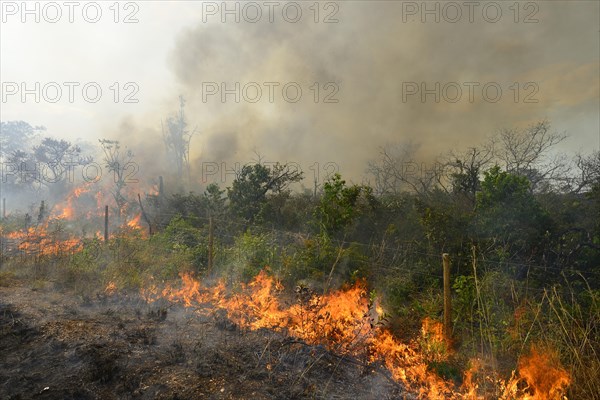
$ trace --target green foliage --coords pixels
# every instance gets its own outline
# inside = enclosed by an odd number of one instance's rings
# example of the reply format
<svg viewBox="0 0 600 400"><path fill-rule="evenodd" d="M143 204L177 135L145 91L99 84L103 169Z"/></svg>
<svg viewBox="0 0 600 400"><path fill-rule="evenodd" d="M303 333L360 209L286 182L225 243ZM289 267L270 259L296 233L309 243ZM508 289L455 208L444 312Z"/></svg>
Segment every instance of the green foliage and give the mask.
<svg viewBox="0 0 600 400"><path fill-rule="evenodd" d="M425 234L428 239L438 247L442 247L448 240L452 238L453 229L452 225L455 225L454 216L447 207L443 206L438 208L438 207L431 205L428 206L421 202L417 202L417 207L421 215L420 221L425 229Z"/></svg>
<svg viewBox="0 0 600 400"><path fill-rule="evenodd" d="M316 280L322 280L326 275L327 266L331 266L334 262L336 258L336 250L329 236L325 234L319 234L312 238L305 239L299 244L291 255L283 270L281 271L281 275L285 282L292 285L301 280L307 279Z"/></svg>
<svg viewBox="0 0 600 400"><path fill-rule="evenodd" d="M327 289L337 288L349 283L351 284L369 277L370 270L368 257L362 251L361 246L354 243L338 243L333 241L330 236L323 232L313 237L304 239L300 242L286 247L280 251L279 266L275 264L272 269L287 286L294 286L299 282L308 280Z"/></svg>
<svg viewBox="0 0 600 400"><path fill-rule="evenodd" d="M180 215L171 220L170 224L166 228L163 233L163 235L170 243L174 249L181 248L190 248L196 246L200 241L200 231L193 227L191 223L185 220Z"/></svg>
<svg viewBox="0 0 600 400"><path fill-rule="evenodd" d="M222 216L225 212L225 206L226 198L224 195L226 190L221 190L217 183L212 183L207 186L203 195L203 199L205 200L206 209L208 216Z"/></svg>
<svg viewBox="0 0 600 400"><path fill-rule="evenodd" d="M328 181L324 183L323 190L323 195L315 211L315 215L322 229L326 232L330 234L338 232L374 207L375 201L372 190L369 186L357 185L347 186L345 181L336 172Z"/></svg>
<svg viewBox="0 0 600 400"><path fill-rule="evenodd" d="M462 275L455 278L452 288L455 294L453 307L455 319L456 322L466 321L472 324L474 319L474 308L476 305L476 299L475 280L473 276L466 276Z"/></svg>
<svg viewBox="0 0 600 400"><path fill-rule="evenodd" d="M197 272L204 272L208 265L208 245L207 241L208 231L208 227L204 226L202 230L195 227L188 221L178 216L173 219L164 231L153 239L156 241L163 240L163 246L167 247L170 252L178 254L185 258L187 262L191 264Z"/></svg>
<svg viewBox="0 0 600 400"><path fill-rule="evenodd" d="M548 230L552 229L551 219L541 207L530 190L530 184L526 177L520 176L503 171L497 165L484 173L485 177L481 185L481 192L477 193L476 211L477 217L477 231L479 238L490 239L511 247L510 251L512 255L519 249L523 252L539 243Z"/></svg>
<svg viewBox="0 0 600 400"><path fill-rule="evenodd" d="M595 217L594 235L593 242L595 245L600 246L600 175L594 183L591 190L587 195L590 200L592 204L592 208L591 212Z"/></svg>
<svg viewBox="0 0 600 400"><path fill-rule="evenodd" d="M269 266L278 264L278 260L273 243L273 238L267 234L254 234L248 231L235 238L233 246L228 250L226 255L227 261L221 273L226 273L227 278L231 280L237 278L245 282L249 282L254 277L263 269Z"/></svg>
<svg viewBox="0 0 600 400"><path fill-rule="evenodd" d="M153 206L164 219L157 223L161 231L148 239L130 233L117 235L106 244L96 239L84 240L83 250L68 257L37 258L27 264L13 258L0 269L0 285L28 276L43 283L57 271L60 284L84 294L91 282L135 290L153 283L177 280L181 272L205 273L208 262L208 218L215 220L213 273L234 282L248 282L267 266L289 289L300 285L333 289L365 278L372 295L371 304L377 292L389 317L390 329L415 339L425 316L440 320L443 307L440 253L449 252L452 262L455 349L465 360L472 356L513 359L533 340L554 344L580 381L596 383L599 314L600 216L600 182L592 176L579 191L567 191L547 185L540 191L542 176L526 159L513 169L504 161L505 171L497 166L479 174L496 159L473 150L470 162L452 159L450 176L437 177L445 186L423 177L414 193L388 191L377 198L369 186L349 184L337 173L324 183L322 193L292 193L289 186L301 180L301 173L288 166L256 164L244 166L227 192L211 183L202 194L178 193L157 200ZM456 380L461 372L449 361L432 358L444 351L424 341L423 346L430 354L429 367L439 375ZM17 231L33 225L38 205L27 215L13 213L1 222L3 231ZM118 142L103 141L107 162L131 156L119 152ZM52 238L62 238L66 227L64 221L51 224L48 230ZM477 278L472 271L471 245L477 248ZM579 390L574 398L589 398L591 387ZM506 140L519 139L511 133ZM517 149L526 142L516 141Z"/></svg>
<svg viewBox="0 0 600 400"><path fill-rule="evenodd" d="M198 195L192 192L185 194L176 193L169 197L166 207L166 211L170 214L176 214L190 223L193 227L200 227L208 223L208 217L215 217L219 218L225 215L226 208L225 204L226 198L224 195L225 191L220 189L216 183L214 183L207 186L207 187L202 195Z"/></svg>
<svg viewBox="0 0 600 400"><path fill-rule="evenodd" d="M466 247L473 239L473 223L474 215L471 202L462 193L454 194L449 194L440 190L431 191L430 196L421 196L414 199L415 213L421 226L424 236L427 241L429 251L446 252L456 255L463 253Z"/></svg>
<svg viewBox="0 0 600 400"><path fill-rule="evenodd" d="M485 178L481 184L481 190L477 195L477 207L481 209L494 208L503 205L515 207L533 207L534 200L530 192L530 184L526 177L513 174L501 170L499 166L495 166L484 173Z"/></svg>
<svg viewBox="0 0 600 400"><path fill-rule="evenodd" d="M283 165L278 163L272 166L268 166L257 163L258 164L245 165L233 182L232 187L228 189L228 197L233 214L248 222L264 219L264 210L268 200L267 195L285 193L288 189L289 185L302 179L302 172L295 169L287 165Z"/></svg>
<svg viewBox="0 0 600 400"><path fill-rule="evenodd" d="M428 364L428 368L436 374L444 379L459 382L464 374L463 370L457 366L449 362L445 361L433 361Z"/></svg>

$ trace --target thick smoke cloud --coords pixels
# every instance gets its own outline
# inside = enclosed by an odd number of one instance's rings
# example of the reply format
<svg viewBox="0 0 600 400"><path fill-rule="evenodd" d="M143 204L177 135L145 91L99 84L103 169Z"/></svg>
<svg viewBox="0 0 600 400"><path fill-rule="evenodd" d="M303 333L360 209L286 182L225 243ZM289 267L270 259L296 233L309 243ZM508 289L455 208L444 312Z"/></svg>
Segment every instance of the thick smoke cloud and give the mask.
<svg viewBox="0 0 600 400"><path fill-rule="evenodd" d="M264 12L258 22L234 21L235 16L205 13L207 3L223 8L220 2L140 2L139 24L114 24L109 17L104 24L20 24L18 19L3 27L2 78L8 81L100 81L106 92L102 102L93 104L84 102L51 104L13 101L3 105L2 120L23 120L48 127L49 133L72 140L80 138L96 145L98 138L118 139L134 151L144 180L172 173L176 169L166 161L160 122L177 113L180 95L184 95L190 129L197 128L191 147L193 182L204 182L202 169L208 164L227 168L256 159L258 151L264 161L297 162L309 178L318 170L320 181L333 162L346 179L362 181L368 161L378 157L378 147L401 143L417 144L416 161L427 163L444 151L475 145L499 129L525 126L547 118L556 130L572 136L562 144L564 151L590 150L599 146L600 6L598 2L518 2L518 16L513 2L474 2L473 23L466 2L353 1L319 2L319 23L314 23L314 2L298 2L304 14L298 23L284 19L280 2L270 23L266 3L256 2ZM109 85L134 80L140 85L139 104L112 103ZM302 98L295 103L284 100L282 90L285 83L296 83L302 90ZM483 99L482 88L488 82L500 87L503 93L497 103ZM432 90L440 82L439 103L431 93L422 102L421 93L407 94L407 87ZM255 104L245 99L243 86L251 83L245 95L254 96L253 81L262 89L262 97ZM239 82L240 102L231 93L221 102L221 83L231 90ZM322 23L334 9L338 23ZM265 81L276 84L272 103ZM423 7L440 9L439 15L422 13ZM243 7L249 2L226 2L228 8ZM207 83L220 90L216 95L207 95ZM473 101L469 101L469 81L475 83ZM459 101L452 102L457 86L463 91ZM460 8L461 15L454 24L455 10L448 3ZM501 17L494 23L495 4L501 9ZM323 103L330 94L338 103ZM17 46L14 38L22 38L25 45ZM231 185L232 174L221 185ZM318 102L313 101L318 83ZM70 57L58 57L71 50ZM416 6L414 15L406 11ZM487 94L494 96L493 86Z"/></svg>
<svg viewBox="0 0 600 400"><path fill-rule="evenodd" d="M308 17L297 23L288 23L276 15L273 24L264 19L256 23L220 22L220 14L181 31L168 61L183 93L188 100L189 115L201 128L201 135L193 142L193 154L197 164L206 161L246 161L256 149L273 161L294 161L304 165L333 161L339 165L342 173L356 180L362 176L366 162L376 156L378 146L407 141L421 143L419 157L429 159L449 148L476 144L486 136L501 128L525 125L548 117L558 126L573 122L574 148L594 139L594 122L584 130L572 115L589 115L598 104L598 4L540 3L535 15L537 23L514 23L514 16L506 4L502 5L503 16L498 23L488 23L476 8L473 24L465 14L457 23L435 22L432 15L422 24L420 14L403 21L403 2L340 2L337 24L316 24ZM242 94L239 104L230 93L223 102L219 95L206 96L206 82L224 83L228 89L251 82L262 84L263 96L256 104L245 101ZM428 89L451 82L462 88L462 98L455 103L429 95L422 101L419 94L403 99L406 82L426 83ZM331 104L315 103L310 86L315 82L336 84L340 91L334 96L340 102ZM303 98L296 103L285 102L279 89L287 82L297 82L303 90ZM502 96L498 102L486 101L481 87L490 82L501 88ZM262 82L279 82L273 103L267 102L267 89ZM477 82L472 103L465 82ZM519 101L515 102L513 85L519 84ZM534 10L521 9L521 19ZM455 97L454 87L449 87L447 97ZM488 92L490 99L496 95L493 86ZM527 94L535 103L522 102ZM320 100L327 93L321 87ZM524 87L528 81L538 86Z"/></svg>

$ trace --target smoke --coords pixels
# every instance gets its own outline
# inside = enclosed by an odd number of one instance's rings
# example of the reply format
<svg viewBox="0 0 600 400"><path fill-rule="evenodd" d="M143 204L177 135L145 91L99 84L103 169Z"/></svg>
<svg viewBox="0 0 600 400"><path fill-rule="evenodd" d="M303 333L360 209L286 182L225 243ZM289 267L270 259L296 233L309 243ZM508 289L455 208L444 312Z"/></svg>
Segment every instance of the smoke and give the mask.
<svg viewBox="0 0 600 400"><path fill-rule="evenodd" d="M359 180L369 159L377 158L377 147L410 140L422 144L418 157L428 160L449 149L474 145L500 128L525 125L549 117L559 127L563 126L563 118L572 123L571 112L590 113L598 103L598 98L597 17L565 4L540 4L535 16L537 23L515 23L509 9L503 6L503 18L497 23L486 22L476 11L474 23L469 23L466 16L457 23L421 23L419 15L414 22L401 23L403 2L342 2L337 16L339 23L317 25L307 17L297 24L284 21L249 23L201 22L180 32L168 61L190 108L188 115L200 126L201 135L193 141L193 156L197 161L246 161L256 148L270 161L294 161L303 166L328 162L336 162L343 174ZM406 82L425 83L427 90L451 82L446 96L454 98L457 84L463 91L461 99L455 103L428 94L423 102L419 94L404 99ZM303 90L301 101L294 103L283 100L279 89L288 82L296 82ZM243 85L256 82L264 89L262 99L255 104L244 100ZM206 95L207 83L215 83L235 92L235 82L240 82L241 97L237 103L234 94ZM578 132L577 143L581 144L594 139L593 126ZM486 92L490 99L496 96L494 89L499 86L502 92L499 102L486 101L482 88L489 82L496 84ZM267 101L265 82L278 82L273 103ZM338 103L323 103L324 96L332 92L323 87L329 83L340 90L333 95ZM317 104L310 86L316 83L320 85ZM465 82L474 82L472 103ZM535 10L521 10L521 19ZM523 102L527 94L535 103Z"/></svg>
<svg viewBox="0 0 600 400"><path fill-rule="evenodd" d="M316 169L321 183L332 165L348 180L362 181L368 162L378 157L378 148L405 142L419 144L415 161L429 163L440 153L475 145L502 128L524 127L547 118L557 131L566 131L572 137L562 145L571 152L598 146L600 126L598 116L600 4L591 2L527 2L496 2L502 16L494 23L495 9L486 2L478 2L470 22L469 9L461 2L437 2L342 1L318 3L319 13L316 24L314 3L299 2L303 14L299 22L288 22L282 13L283 2L277 7L270 23L265 3L257 2L264 14L256 24L221 13L224 2L214 2L220 11L214 15L203 13L206 3L144 4L135 32L136 62L105 65L111 73L107 82L132 80L130 66L143 62L144 72L140 74L140 103L135 105L113 104L101 110L94 108L94 127L74 133L95 143L97 138L117 139L133 150L145 181L172 174L175 169L166 158L160 123L177 112L179 94L186 99L185 109L190 129L198 129L191 142L191 184L204 184L203 169L208 163L227 169L254 160L258 151L266 162L296 162L309 177ZM170 25L182 24L174 38L160 36L150 22L164 14ZM84 108L75 110L70 106L72 122L83 127ZM128 52L118 44L107 59L120 60ZM43 123L56 133L51 121L23 116L32 124ZM458 5L462 16L453 24L454 10L446 4ZM233 175L226 175L220 186L230 186ZM86 64L87 75L94 78L93 66ZM292 101L298 87L302 92L298 101ZM244 2L228 2L228 7L243 6ZM440 11L423 15L424 7ZM497 102L484 97L498 97L497 88L502 92ZM21 110L26 106L17 104L8 110ZM417 7L415 15L408 13L407 7ZM326 18L338 19L336 23L323 23ZM121 110L118 117L110 117L115 109ZM149 78L160 77L148 87Z"/></svg>

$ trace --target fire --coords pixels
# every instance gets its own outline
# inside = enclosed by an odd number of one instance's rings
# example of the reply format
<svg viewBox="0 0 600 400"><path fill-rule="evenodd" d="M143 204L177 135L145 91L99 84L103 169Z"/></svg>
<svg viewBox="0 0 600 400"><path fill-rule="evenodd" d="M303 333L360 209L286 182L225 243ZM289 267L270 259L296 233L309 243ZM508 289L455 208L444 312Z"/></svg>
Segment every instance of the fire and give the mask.
<svg viewBox="0 0 600 400"><path fill-rule="evenodd" d="M461 387L464 393L463 398L470 400L477 400L484 399L484 396L479 396L477 392L479 387L479 386L474 378L474 376L480 368L480 364L479 360L475 359L471 361L471 367L465 372L464 377L463 383Z"/></svg>
<svg viewBox="0 0 600 400"><path fill-rule="evenodd" d="M60 218L70 220L75 216L75 211L73 208L73 202L71 198L67 199L67 203L56 217L56 218Z"/></svg>
<svg viewBox="0 0 600 400"><path fill-rule="evenodd" d="M433 320L427 317L422 321L421 336L421 351L425 353L433 361L442 361L447 360L449 344L444 334L443 325L441 322Z"/></svg>
<svg viewBox="0 0 600 400"><path fill-rule="evenodd" d="M282 288L262 271L249 285L242 285L242 291L227 299L222 300L218 304L222 307L228 310L229 318L231 319L243 328L253 329L266 328L279 328L282 324L286 325L286 321L289 317L288 313L282 311L278 299L272 296L273 288Z"/></svg>
<svg viewBox="0 0 600 400"><path fill-rule="evenodd" d="M74 252L80 250L81 242L77 239L73 238L62 240L55 240L47 235L47 233L42 230L31 230L27 238L23 242L19 244L19 249L25 252L30 252L37 253L40 255L56 255L64 253Z"/></svg>
<svg viewBox="0 0 600 400"><path fill-rule="evenodd" d="M289 330L295 335L310 343L321 343L342 352L356 353L358 350L356 346L371 339L374 332L371 325L366 289L364 282L359 282L351 288L330 293L326 295L315 295L310 298L307 305L297 304L288 310L292 317L292 323Z"/></svg>
<svg viewBox="0 0 600 400"><path fill-rule="evenodd" d="M226 310L229 319L243 329L267 328L287 333L310 344L320 344L338 352L359 356L368 356L372 362L381 361L391 371L392 376L420 394L421 398L446 398L446 394L451 394L450 385L434 374L428 371L425 357L419 353L417 343L404 344L396 340L390 332L374 325L364 282L359 282L350 288L323 295L308 292L300 293L300 297L294 304L288 305L283 303L278 295L283 289L282 285L262 270L248 285L241 285L241 291L227 296L223 281L213 287L204 287L189 274L182 275L181 288L175 288L168 286L161 292L154 287L142 291L142 296L150 302L162 297L173 302L178 302L188 307L195 307L198 312L203 312L202 304L212 303L219 308ZM426 321L423 330L429 335L432 328L435 333L441 329L432 321Z"/></svg>
<svg viewBox="0 0 600 400"><path fill-rule="evenodd" d="M79 251L82 247L82 239L89 237L103 238L105 207L113 203L111 210L114 210L114 200L109 196L106 188L97 188L96 182L88 182L73 188L68 192L64 199L50 208L44 203L40 207L40 212L29 216L26 223L17 230L0 232L1 236L11 241L7 249L17 252L34 255L57 255ZM114 226L120 220L114 216L114 212L109 213L109 232L112 236L122 228L126 230L139 230L142 237L147 237L146 232L141 225L141 214L137 214L121 227ZM120 214L127 218L133 215L130 209L130 205L135 203L130 202L123 205ZM38 215L37 222L34 218Z"/></svg>
<svg viewBox="0 0 600 400"><path fill-rule="evenodd" d="M13 239L22 239L26 237L27 236L25 232L19 231L13 231L15 232L10 232L5 235L6 238Z"/></svg>
<svg viewBox="0 0 600 400"><path fill-rule="evenodd" d="M498 392L497 399L502 400L566 400L565 391L570 384L570 376L561 366L556 353L549 349L542 352L537 346L533 346L529 355L520 358L518 365L518 374L514 370L508 380L499 379L489 379L495 381ZM473 400L478 400L487 398L478 394L479 386L474 378L475 374L481 371L482 367L480 360L471 360L472 367L465 373L462 389L464 393L463 398Z"/></svg>
<svg viewBox="0 0 600 400"><path fill-rule="evenodd" d="M112 295L116 293L117 289L117 288L116 284L112 281L110 281L107 285L105 289L105 293L109 295Z"/></svg>
<svg viewBox="0 0 600 400"><path fill-rule="evenodd" d="M168 286L162 292L162 296L170 301L175 302L181 302L187 307L191 307L194 301L197 301L201 299L200 290L200 283L196 280L189 274L184 274L181 276L182 280L182 287L179 289L173 289Z"/></svg>
<svg viewBox="0 0 600 400"><path fill-rule="evenodd" d="M298 286L295 300L285 296L282 284L263 270L249 284L242 284L232 293L222 281L210 286L204 285L190 274L181 274L181 284L177 287L168 284L162 288L153 282L141 291L142 296L148 303L161 299L193 308L195 312L210 313L217 309L226 311L227 317L242 329L254 330L265 328L281 332L313 345L322 345L333 351L385 366L392 377L421 399L465 399L476 400L489 398L480 387L478 379L485 375L480 361L472 360L472 367L466 371L461 388L439 376L429 368L434 363L446 362L450 357L450 345L444 335L442 323L428 318L423 319L420 336L407 342L401 341L380 322L386 320L386 314L378 297L370 303L366 283L360 281L350 287L323 294L316 293L308 288ZM518 369L508 380L482 378L494 382L495 398L502 400L562 400L566 389L570 383L570 376L559 364L557 355L551 351L542 351L534 346L529 354L519 360ZM71 191L60 207L56 207L51 217L37 226L10 232L0 232L3 237L16 241L18 250L29 253L48 255L79 251L82 247L82 240L68 235L62 228L52 229L52 224L77 218L94 219L93 211L81 212L76 206L76 200L91 189L91 185L84 185ZM103 219L104 211L103 193L99 191L94 194L96 217ZM138 213L126 223L125 228L143 230L140 223L142 215ZM110 295L117 292L117 285L111 281L106 285L105 292ZM97 230L95 236L101 238L104 231ZM123 206L122 212L126 215L127 207ZM517 312L515 321L521 316Z"/></svg>
<svg viewBox="0 0 600 400"><path fill-rule="evenodd" d="M67 196L65 200L62 205L59 205L55 213L54 212L55 218L68 220L72 220L76 217L75 204L75 199L80 198L82 194L87 193L91 190L91 183L87 183L85 184L74 188Z"/></svg>
<svg viewBox="0 0 600 400"><path fill-rule="evenodd" d="M155 184L147 191L147 195L150 196L158 196L159 194L159 188L157 184Z"/></svg>
<svg viewBox="0 0 600 400"><path fill-rule="evenodd" d="M72 194L75 198L79 198L82 194L88 192L90 189L90 185L88 184L84 185L79 187L77 187L73 190Z"/></svg>
<svg viewBox="0 0 600 400"><path fill-rule="evenodd" d="M25 253L35 254L47 256L50 255L57 255L63 253L75 252L81 249L81 240L71 237L65 237L57 232L48 232L48 226L45 224L35 227L31 227L25 230L11 232L4 235L6 238L14 240L18 242L16 248Z"/></svg>
<svg viewBox="0 0 600 400"><path fill-rule="evenodd" d="M162 298L194 308L197 313L211 312L215 308L225 310L229 319L242 329L252 330L266 328L282 332L311 344L319 344L339 353L365 357L372 363L382 363L390 372L393 378L402 383L421 399L467 399L476 400L488 398L478 393L478 385L474 377L481 365L476 361L472 362L472 368L465 373L464 382L460 388L436 375L428 366L431 361L442 361L448 359L449 349L441 323L427 318L423 321L420 337L406 343L399 341L390 331L375 324L373 315L384 315L383 310L378 302L369 305L365 282L359 282L348 288L326 294L317 294L306 288L300 287L296 289L297 298L295 302L284 301L283 286L263 269L249 284L241 284L239 290L229 294L223 281L213 286L206 286L189 274L182 274L180 287L176 288L168 285L161 291L154 285L142 291L142 295L149 303ZM522 359L519 364L519 379L515 375L508 381L497 381L497 386L502 394L500 399L545 400L556 400L569 383L569 375L560 368L551 354L532 351L530 356ZM519 391L519 382L527 382L528 388Z"/></svg>
<svg viewBox="0 0 600 400"><path fill-rule="evenodd" d="M137 214L134 218L127 222L127 226L130 228L135 229L139 229L141 230L142 228L140 224L141 216L141 214Z"/></svg>
<svg viewBox="0 0 600 400"><path fill-rule="evenodd" d="M569 375L560 365L557 354L550 350L542 351L535 346L531 350L530 355L522 358L519 362L519 374L523 380L527 382L528 388L533 393L530 395L525 395L524 400L559 400L563 398L564 391L570 383L570 379Z"/></svg>

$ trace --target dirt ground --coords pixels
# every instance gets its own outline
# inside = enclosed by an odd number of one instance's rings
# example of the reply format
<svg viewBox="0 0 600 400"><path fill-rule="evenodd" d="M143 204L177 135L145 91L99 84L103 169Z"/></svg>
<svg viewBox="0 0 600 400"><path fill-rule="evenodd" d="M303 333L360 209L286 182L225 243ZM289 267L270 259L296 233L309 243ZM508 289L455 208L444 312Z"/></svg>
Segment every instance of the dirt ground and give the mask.
<svg viewBox="0 0 600 400"><path fill-rule="evenodd" d="M138 295L94 293L82 296L59 290L50 283L33 287L23 283L15 283L7 287L0 287L0 399L360 399L413 399L401 386L392 381L384 368L355 359L334 354L319 346L311 346L279 333L267 330L243 331L228 319L224 311L201 312L166 303L146 304Z"/></svg>

